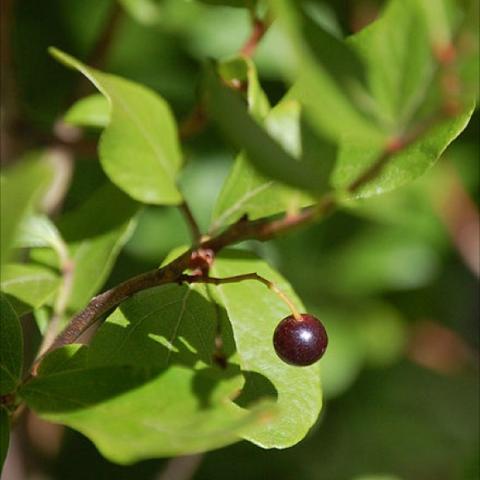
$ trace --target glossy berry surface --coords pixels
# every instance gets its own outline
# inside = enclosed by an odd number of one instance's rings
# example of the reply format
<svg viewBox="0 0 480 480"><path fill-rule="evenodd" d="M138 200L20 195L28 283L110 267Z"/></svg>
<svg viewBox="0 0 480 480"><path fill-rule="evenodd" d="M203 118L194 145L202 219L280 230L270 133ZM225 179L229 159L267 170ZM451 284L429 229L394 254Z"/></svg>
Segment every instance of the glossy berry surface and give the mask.
<svg viewBox="0 0 480 480"><path fill-rule="evenodd" d="M326 331L322 323L315 317L309 314L301 314L302 320L296 320L292 315L285 318L279 323L275 330L273 338L274 347L277 354L282 360L289 364L299 366L305 366L313 364L322 357L326 349L328 343L328 339Z"/></svg>

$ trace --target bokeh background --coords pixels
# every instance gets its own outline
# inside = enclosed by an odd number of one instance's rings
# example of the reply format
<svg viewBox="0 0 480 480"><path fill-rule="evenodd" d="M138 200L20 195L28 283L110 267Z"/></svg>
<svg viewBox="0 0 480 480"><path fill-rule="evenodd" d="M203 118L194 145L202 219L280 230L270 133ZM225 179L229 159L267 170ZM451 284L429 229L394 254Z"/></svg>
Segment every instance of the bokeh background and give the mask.
<svg viewBox="0 0 480 480"><path fill-rule="evenodd" d="M431 171L408 187L342 211L319 224L262 245L256 241L245 245L265 257L289 280L310 310L324 321L330 334L330 347L321 364L326 405L320 419L305 441L286 451L265 451L245 442L200 456L146 461L124 468L105 461L86 438L71 430L48 424L28 413L13 435L8 462L2 480L38 479L148 479L409 480L471 480L479 478L479 378L478 374L479 320L479 136L477 112L470 125ZM88 62L92 60L105 70L143 83L163 94L181 120L194 106L203 61L209 57L220 58L235 54L249 34L249 18L245 10L182 0L17 0L2 0L2 86L1 163L10 164L32 154L56 156L67 194L53 215L73 209L106 181L94 152L98 133L70 130L61 123L62 114L75 98L91 92L75 73L66 70L47 55L47 46L54 45ZM213 204L236 154L213 127L184 144L186 166L181 179L183 190L202 226L208 226ZM106 286L114 285L130 276L156 267L171 249L190 240L180 212L174 208L150 207L142 212L137 229L121 254ZM342 34L351 34L375 18L382 4L381 0L314 2L313 13ZM288 61L284 39L274 25L254 57L264 88L273 104L287 91L280 74ZM41 338L32 318L23 317L28 355L32 356Z"/></svg>

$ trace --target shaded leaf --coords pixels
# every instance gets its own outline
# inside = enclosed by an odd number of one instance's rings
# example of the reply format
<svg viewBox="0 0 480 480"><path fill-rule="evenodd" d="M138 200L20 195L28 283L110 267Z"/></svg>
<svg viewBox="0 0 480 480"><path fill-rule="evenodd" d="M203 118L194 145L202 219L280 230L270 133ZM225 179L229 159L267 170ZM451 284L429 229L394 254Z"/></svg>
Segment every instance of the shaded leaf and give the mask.
<svg viewBox="0 0 480 480"><path fill-rule="evenodd" d="M69 67L77 70L84 74L99 90L107 99L110 105L110 121L101 138L100 145L100 160L106 173L113 182L135 199L144 203L165 204L179 204L182 198L176 186L175 176L181 165L181 155L174 118L166 102L151 90L127 80L88 67L72 57L52 47L50 51L55 58Z"/></svg>
<svg viewBox="0 0 480 480"><path fill-rule="evenodd" d="M322 404L319 377L319 364L301 368L288 365L279 359L274 350L272 340L274 330L280 320L290 313L287 306L271 292L255 281L247 281L235 284L223 284L216 289L219 302L223 305L231 322L241 369L258 373L270 380L278 393L277 405L279 415L260 429L252 429L245 434L245 438L265 448L285 448L299 442L307 433L317 419ZM214 276L222 277L255 272L274 282L285 293L303 310L302 305L286 281L262 260L250 253L238 250L228 250L218 256L211 271Z"/></svg>
<svg viewBox="0 0 480 480"><path fill-rule="evenodd" d="M207 365L211 365L217 324L216 306L209 301L205 286L181 286L174 284L157 287L143 291L121 304L100 328L93 340L89 357L90 365L117 365L122 364L166 367L171 364L179 363L193 367L199 362Z"/></svg>
<svg viewBox="0 0 480 480"><path fill-rule="evenodd" d="M66 214L59 222L58 227L70 250L74 263L73 286L69 304L70 310L79 311L102 286L107 278L122 247L132 232L139 206L126 195L109 183L95 192L85 203L75 210Z"/></svg>
<svg viewBox="0 0 480 480"><path fill-rule="evenodd" d="M87 367L88 351L88 347L80 344L70 344L52 351L43 359L39 366L37 373L40 376L52 375L52 374L85 368Z"/></svg>
<svg viewBox="0 0 480 480"><path fill-rule="evenodd" d="M0 293L0 329L1 333L0 340L0 396L14 391L21 377L23 361L23 340L21 327L16 314L4 295Z"/></svg>
<svg viewBox="0 0 480 480"><path fill-rule="evenodd" d="M103 455L112 461L123 464L129 464L145 458L193 453L220 447L238 440L238 435L248 426L259 423L264 408L260 407L249 413L233 407L228 400L232 393L232 382L217 380L216 375L206 371L200 373L177 365L163 371L117 366L75 370L40 377L26 384L20 392L29 406L43 418L51 421L65 424L81 432L92 440Z"/></svg>
<svg viewBox="0 0 480 480"><path fill-rule="evenodd" d="M53 299L60 284L60 280L57 274L46 268L38 265L30 264L12 264L5 264L2 272L0 285L2 291L15 299L14 306L18 314L22 314L32 309L36 309L49 302Z"/></svg>
<svg viewBox="0 0 480 480"><path fill-rule="evenodd" d="M7 409L0 405L0 476L2 473L5 459L8 451L10 431L10 424Z"/></svg>

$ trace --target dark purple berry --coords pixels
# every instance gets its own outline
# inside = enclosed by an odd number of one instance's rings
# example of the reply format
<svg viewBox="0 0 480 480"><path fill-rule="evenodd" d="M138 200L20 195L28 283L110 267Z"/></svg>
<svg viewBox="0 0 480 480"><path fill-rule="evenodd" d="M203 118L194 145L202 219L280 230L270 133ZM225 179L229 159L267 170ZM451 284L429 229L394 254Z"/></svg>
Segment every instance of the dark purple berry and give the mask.
<svg viewBox="0 0 480 480"><path fill-rule="evenodd" d="M326 349L328 343L328 339L326 331L322 323L316 318L309 314L301 314L302 320L297 320L291 315L283 319L278 325L275 330L273 338L274 347L277 354L282 360L289 364L299 366L305 366L313 364L322 357Z"/></svg>

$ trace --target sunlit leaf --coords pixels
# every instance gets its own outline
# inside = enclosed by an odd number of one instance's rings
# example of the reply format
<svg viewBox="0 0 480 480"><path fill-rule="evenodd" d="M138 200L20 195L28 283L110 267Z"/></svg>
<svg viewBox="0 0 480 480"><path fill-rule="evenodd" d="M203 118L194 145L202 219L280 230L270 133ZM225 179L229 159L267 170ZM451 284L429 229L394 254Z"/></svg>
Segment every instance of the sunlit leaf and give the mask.
<svg viewBox="0 0 480 480"><path fill-rule="evenodd" d="M176 174L181 165L181 156L174 118L167 104L161 97L145 87L119 77L101 72L87 66L70 56L52 47L49 52L58 60L67 66L83 73L107 99L110 105L110 121L101 138L100 145L100 159L105 172L113 182L135 199L144 203L165 204L177 204L181 202L181 196L176 186Z"/></svg>
<svg viewBox="0 0 480 480"><path fill-rule="evenodd" d="M27 162L22 163L6 171L4 176L1 179L1 186L0 190L1 196L0 203L2 224L1 233L0 255L2 263L8 260L9 254L9 250L14 241L18 227L29 208L38 197L40 193L46 186L51 178L52 174L51 168L45 163L33 159Z"/></svg>
<svg viewBox="0 0 480 480"><path fill-rule="evenodd" d="M301 368L288 365L278 358L274 350L272 340L274 330L281 319L290 314L288 307L277 297L256 281L246 281L241 283L220 285L217 289L218 299L225 309L232 326L241 369L255 372L265 377L271 382L277 393L278 415L260 429L252 429L245 434L245 438L265 448L285 448L295 444L305 436L316 420L321 409L322 399L320 383L319 364ZM247 252L238 250L227 250L217 258L211 273L216 276L222 277L255 272L274 282L285 293L303 310L302 305L286 281L262 260Z"/></svg>
<svg viewBox="0 0 480 480"><path fill-rule="evenodd" d="M4 265L2 272L0 285L2 291L15 299L14 306L17 313L21 314L32 309L36 309L53 299L60 283L60 279L58 275L52 271L44 267L33 264L17 264L12 263Z"/></svg>

